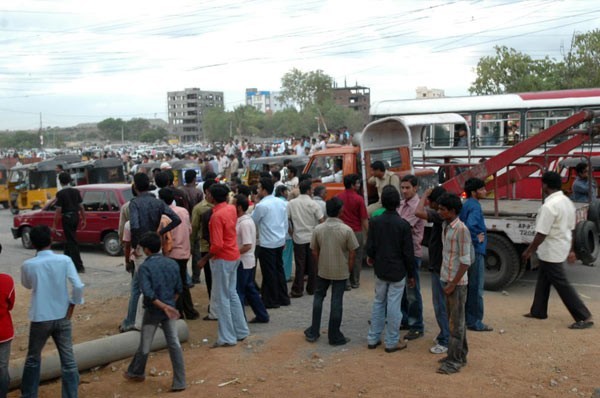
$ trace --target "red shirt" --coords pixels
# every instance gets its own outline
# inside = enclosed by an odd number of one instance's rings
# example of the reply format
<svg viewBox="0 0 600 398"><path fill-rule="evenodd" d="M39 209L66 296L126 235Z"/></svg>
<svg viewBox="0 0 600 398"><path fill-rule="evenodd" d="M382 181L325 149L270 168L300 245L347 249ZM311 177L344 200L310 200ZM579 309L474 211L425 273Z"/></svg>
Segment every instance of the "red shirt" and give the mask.
<svg viewBox="0 0 600 398"><path fill-rule="evenodd" d="M343 201L343 206L341 214L339 218L355 232L359 232L362 231L362 220L367 219L368 217L366 208L363 197L358 194L354 189L347 189L336 196Z"/></svg>
<svg viewBox="0 0 600 398"><path fill-rule="evenodd" d="M210 247L209 252L214 255L214 258L229 261L239 260L240 254L237 243L237 234L236 230L237 218L237 212L235 207L224 202L215 205L212 211L212 215L209 222L210 240Z"/></svg>
<svg viewBox="0 0 600 398"><path fill-rule="evenodd" d="M12 340L14 337L14 329L10 312L13 308L15 299L15 295L14 282L11 276L7 274L0 274L0 344Z"/></svg>

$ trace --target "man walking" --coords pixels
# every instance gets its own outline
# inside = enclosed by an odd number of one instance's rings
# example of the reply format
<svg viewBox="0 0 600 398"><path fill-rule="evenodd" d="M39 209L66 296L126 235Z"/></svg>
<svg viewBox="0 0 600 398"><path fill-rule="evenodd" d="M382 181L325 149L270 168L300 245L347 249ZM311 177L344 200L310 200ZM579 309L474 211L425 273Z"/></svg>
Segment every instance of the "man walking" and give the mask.
<svg viewBox="0 0 600 398"><path fill-rule="evenodd" d="M536 234L532 242L522 255L523 261L527 261L533 253L537 253L540 263L534 298L530 311L523 316L530 318L546 319L548 315L547 310L551 285L555 288L561 299L575 321L569 328L574 329L585 329L593 326L592 315L566 277L563 267L565 259L570 263L574 262L576 258L573 247L573 231L575 227L575 209L573 204L563 193L561 189L562 180L559 174L555 172L545 172L542 177L542 188L545 196L545 200L537 215L536 222Z"/></svg>
<svg viewBox="0 0 600 398"><path fill-rule="evenodd" d="M484 181L477 178L470 178L465 183L464 189L468 199L463 204L459 217L461 221L466 225L470 232L475 255L473 263L468 270L468 291L465 311L467 328L472 331L493 331L493 328L483 323L484 311L484 303L483 299L485 270L485 259L487 240L487 231L480 202L487 194Z"/></svg>
<svg viewBox="0 0 600 398"><path fill-rule="evenodd" d="M355 256L355 260L346 290L350 288L358 288L360 285L360 275L362 268L364 242L368 231L368 217L365 204L364 199L359 193L361 186L361 178L356 174L351 174L344 177L344 181L345 191L337 196L343 201L343 206L340 219L352 229L359 244Z"/></svg>
<svg viewBox="0 0 600 398"><path fill-rule="evenodd" d="M343 311L343 298L346 282L354 263L354 251L360 246L351 228L344 224L338 217L343 206L343 202L338 198L333 198L326 203L328 217L326 221L315 228L310 245L318 269L318 273L313 303L312 324L304 333L307 341L314 342L319 338L322 312L322 305L330 284L332 293L328 333L329 345L339 346L347 343L351 340L345 337L340 330Z"/></svg>
<svg viewBox="0 0 600 398"><path fill-rule="evenodd" d="M79 278L72 260L67 256L54 254L50 249L51 241L51 230L46 226L40 225L31 229L30 236L33 247L37 250L36 257L25 261L21 269L21 280L24 287L32 290L31 303L29 313L30 325L28 350L22 376L21 389L22 397L37 397L40 379L41 361L41 352L47 340L51 335L59 353L61 366L62 386L62 397L78 397L79 374L72 347L72 328L71 319L75 305L83 304L83 291L84 285ZM70 298L67 283L71 284L71 294Z"/></svg>
<svg viewBox="0 0 600 398"><path fill-rule="evenodd" d="M77 241L76 233L80 220L81 222L81 229L85 229L86 225L86 218L84 209L82 205L82 200L80 192L76 189L68 186L71 180L70 174L63 172L59 176L59 180L64 188L57 192L56 197L56 210L52 229L56 231L58 220L62 218L62 225L66 240L64 254L70 257L75 265L77 272L81 273L85 272Z"/></svg>
<svg viewBox="0 0 600 398"><path fill-rule="evenodd" d="M381 344L381 334L386 326L385 343L385 352L390 353L406 348L407 344L403 342L399 344L400 337L399 331L402 315L400 303L407 280L409 286L414 284L414 265L415 259L410 225L400 217L396 210L400 203L400 194L395 187L383 187L381 199L383 206L386 210L383 214L372 219L370 223L366 249L367 253L367 263L374 265L375 277L375 294L371 317L371 324L368 335L368 349L374 349Z"/></svg>
<svg viewBox="0 0 600 398"><path fill-rule="evenodd" d="M252 217L259 231L259 245L258 256L262 272L261 295L266 308L276 308L289 305L290 303L283 265L283 259L282 255L285 244L286 233L288 229L287 202L272 196L274 186L271 178L261 178L258 187L258 195L260 202L256 204Z"/></svg>
<svg viewBox="0 0 600 398"><path fill-rule="evenodd" d="M309 295L314 294L317 273L316 269L310 248L310 244L313 231L318 224L323 221L323 215L319 206L311 197L312 191L312 182L309 180L304 180L299 185L300 194L296 199L289 201L287 207L287 213L291 227L294 250L294 259L296 268L294 282L292 286L290 296L294 298L302 297L304 290L304 276L308 275L306 290Z"/></svg>

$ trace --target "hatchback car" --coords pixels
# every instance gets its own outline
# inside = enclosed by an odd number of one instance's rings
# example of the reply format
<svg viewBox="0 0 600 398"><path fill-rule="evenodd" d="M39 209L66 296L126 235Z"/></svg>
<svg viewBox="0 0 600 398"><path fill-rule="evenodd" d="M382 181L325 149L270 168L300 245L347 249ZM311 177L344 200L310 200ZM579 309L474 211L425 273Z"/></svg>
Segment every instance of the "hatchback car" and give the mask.
<svg viewBox="0 0 600 398"><path fill-rule="evenodd" d="M77 230L77 243L85 244L101 245L106 253L112 256L120 255L122 251L118 235L119 218L121 206L133 197L131 185L125 184L92 184L74 187L81 192L83 206L86 214L86 228ZM15 215L11 231L15 239L21 238L23 246L28 249L33 249L29 234L32 227L42 225L52 226L56 211L55 198L45 205L42 209ZM65 241L61 219L57 225L57 231L52 234L53 243L61 243Z"/></svg>

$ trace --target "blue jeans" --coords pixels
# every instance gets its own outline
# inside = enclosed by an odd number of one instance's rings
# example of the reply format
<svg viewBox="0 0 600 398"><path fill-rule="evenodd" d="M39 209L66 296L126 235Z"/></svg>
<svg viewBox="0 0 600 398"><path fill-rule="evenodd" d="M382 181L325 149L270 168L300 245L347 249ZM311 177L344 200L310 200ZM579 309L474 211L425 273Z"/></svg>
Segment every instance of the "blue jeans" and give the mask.
<svg viewBox="0 0 600 398"><path fill-rule="evenodd" d="M0 344L0 397L3 398L7 395L9 390L10 380L8 368L10 356L11 340L1 343Z"/></svg>
<svg viewBox="0 0 600 398"><path fill-rule="evenodd" d="M30 327L28 350L23 372L21 387L22 398L37 397L40 379L41 359L41 352L48 338L52 337L60 356L62 380L62 398L76 398L78 394L79 374L72 347L72 328L70 320L64 318L56 320L39 322L31 322Z"/></svg>
<svg viewBox="0 0 600 398"><path fill-rule="evenodd" d="M249 329L245 317L244 311L237 292L237 268L240 263L239 260L232 261L228 261L220 259L211 260L211 269L213 280L211 303L215 310L218 320L218 338L216 343L219 345L228 344L235 345L237 341L246 338L249 334Z"/></svg>
<svg viewBox="0 0 600 398"><path fill-rule="evenodd" d="M475 257L475 262L468 268L468 289L465 312L466 312L466 324L468 328L480 330L486 326L483 324L484 310L483 293L484 289L485 261L484 255L476 252Z"/></svg>
<svg viewBox="0 0 600 398"><path fill-rule="evenodd" d="M325 279L317 276L316 287L314 294L312 314L312 326L305 330L305 335L310 338L318 338L320 335L320 329L321 323L323 302L330 284L332 291L328 329L328 339L330 344L337 344L345 341L345 337L340 330L342 320L343 308L343 297L345 290L347 280L335 280Z"/></svg>
<svg viewBox="0 0 600 398"><path fill-rule="evenodd" d="M375 344L380 341L381 336L387 319L387 327L385 337L385 348L391 348L397 346L400 337L399 333L399 329L402 317L400 306L401 299L403 295L406 279L396 282L388 282L375 277L375 295L372 308L371 323L368 334L368 344Z"/></svg>
<svg viewBox="0 0 600 398"><path fill-rule="evenodd" d="M171 320L166 317L161 318L157 318L148 311L146 311L143 318L140 341L138 348L126 372L132 376L144 377L146 364L156 330L161 325L166 341L173 370L173 376L172 389L185 389L186 386L184 361L181 346L177 335L176 320Z"/></svg>
<svg viewBox="0 0 600 398"><path fill-rule="evenodd" d="M434 311L437 323L440 329L437 339L438 344L447 347L449 338L449 326L448 315L446 307L446 296L443 289L439 274L431 271L431 281L432 299Z"/></svg>
<svg viewBox="0 0 600 398"><path fill-rule="evenodd" d="M237 291L242 307L246 300L252 309L258 321L263 322L269 322L269 315L263 303L255 283L254 280L254 268L244 269L243 264L238 265L237 278Z"/></svg>
<svg viewBox="0 0 600 398"><path fill-rule="evenodd" d="M406 287L406 288L402 297L401 307L402 313L403 324L408 326L410 330L424 332L423 311L423 306L422 297L420 289L420 282L419 271L421 263L421 258L415 256L415 268L412 270L415 278L415 288Z"/></svg>
<svg viewBox="0 0 600 398"><path fill-rule="evenodd" d="M127 330L134 328L138 303L141 292L139 284L138 271L139 267L136 263L136 269L134 273L132 278L131 285L130 298L129 298L127 314L126 318L123 320L121 325L122 329Z"/></svg>

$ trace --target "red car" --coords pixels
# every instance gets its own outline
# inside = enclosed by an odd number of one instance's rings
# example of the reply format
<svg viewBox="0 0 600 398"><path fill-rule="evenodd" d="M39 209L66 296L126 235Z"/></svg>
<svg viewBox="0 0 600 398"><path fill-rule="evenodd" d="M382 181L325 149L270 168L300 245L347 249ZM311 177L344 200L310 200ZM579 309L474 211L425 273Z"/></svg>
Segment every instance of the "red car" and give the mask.
<svg viewBox="0 0 600 398"><path fill-rule="evenodd" d="M122 251L118 236L118 230L120 211L122 205L133 197L131 185L125 184L92 184L74 187L81 192L82 200L82 204L86 213L86 228L77 230L77 241L82 244L88 244L101 245L106 253L112 256L120 255ZM11 231L15 239L21 238L23 246L28 249L33 249L29 235L31 228L37 225L43 225L52 226L55 215L55 199L45 205L42 209L15 215ZM62 223L59 219L56 232L52 237L54 243L61 243L65 241L62 229Z"/></svg>

